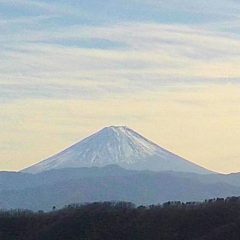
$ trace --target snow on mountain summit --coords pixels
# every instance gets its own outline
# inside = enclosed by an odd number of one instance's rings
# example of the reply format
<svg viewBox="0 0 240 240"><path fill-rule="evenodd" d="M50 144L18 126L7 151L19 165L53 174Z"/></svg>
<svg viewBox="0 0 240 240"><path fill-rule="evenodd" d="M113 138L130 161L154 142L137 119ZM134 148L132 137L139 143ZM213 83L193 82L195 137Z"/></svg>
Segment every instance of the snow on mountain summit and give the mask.
<svg viewBox="0 0 240 240"><path fill-rule="evenodd" d="M55 169L85 167L91 167L95 166L100 167L115 164L128 169L161 171L180 171L187 172L208 173L208 170L194 164L164 149L145 138L133 130L125 126L111 126L104 128L98 132L86 138L63 151L41 162L23 170L24 172L35 173Z"/></svg>

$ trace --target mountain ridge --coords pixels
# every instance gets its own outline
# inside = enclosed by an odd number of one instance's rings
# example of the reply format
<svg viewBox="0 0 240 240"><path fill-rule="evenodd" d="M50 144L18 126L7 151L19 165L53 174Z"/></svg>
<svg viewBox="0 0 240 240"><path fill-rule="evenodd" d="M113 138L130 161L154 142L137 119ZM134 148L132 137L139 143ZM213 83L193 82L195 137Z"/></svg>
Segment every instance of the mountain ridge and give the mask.
<svg viewBox="0 0 240 240"><path fill-rule="evenodd" d="M201 201L205 199L223 197L236 196L240 195L240 174L234 182L239 183L235 186L230 184L232 180L225 176L211 174L214 180L206 178L207 175L188 174L173 172L163 172L137 171L127 170L118 166L111 165L100 168L98 167L85 168L59 169L47 171L36 174L21 174L17 173L15 178L12 173L8 178L5 173L2 179L0 173L0 182L4 182L9 184L0 185L0 209L12 209L16 208L36 210L51 210L52 206L59 208L72 203L78 203L102 201L130 201L138 204L145 205L162 203L168 201Z"/></svg>

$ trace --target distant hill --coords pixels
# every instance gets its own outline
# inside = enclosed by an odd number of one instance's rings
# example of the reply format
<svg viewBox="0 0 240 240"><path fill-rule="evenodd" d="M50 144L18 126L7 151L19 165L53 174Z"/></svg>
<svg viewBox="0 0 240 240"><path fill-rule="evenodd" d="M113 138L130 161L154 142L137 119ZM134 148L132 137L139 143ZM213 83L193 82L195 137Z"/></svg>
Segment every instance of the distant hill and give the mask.
<svg viewBox="0 0 240 240"><path fill-rule="evenodd" d="M10 173L4 172L0 173L0 208L23 208L35 210L51 210L52 206L56 206L60 208L67 204L83 202L108 201L130 201L139 204L153 204L162 203L168 201L200 201L211 198L233 196L240 196L240 175L227 175L215 174L205 175L188 173L170 172L159 172L126 170L116 165L111 165L104 167L62 169L43 172L38 174L16 173Z"/></svg>

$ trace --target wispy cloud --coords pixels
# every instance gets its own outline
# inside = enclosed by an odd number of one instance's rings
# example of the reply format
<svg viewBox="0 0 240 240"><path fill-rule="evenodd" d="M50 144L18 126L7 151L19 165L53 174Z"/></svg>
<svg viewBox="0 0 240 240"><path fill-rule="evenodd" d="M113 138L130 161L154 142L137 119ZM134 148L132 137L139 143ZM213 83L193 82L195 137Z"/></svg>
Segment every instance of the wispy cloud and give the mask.
<svg viewBox="0 0 240 240"><path fill-rule="evenodd" d="M71 84L81 87L86 91L86 84L89 88L89 96L93 86L91 82L100 82L102 87L110 90L113 84L118 84L123 90L145 88L160 89L165 86L187 82L205 83L211 80L216 83L231 80L237 82L240 75L240 71L238 67L240 63L240 42L237 36L230 34L214 31L204 28L190 26L149 23L133 23L99 26L74 26L67 28L57 29L53 32L28 30L20 34L10 33L6 36L0 37L2 57L0 61L0 82L6 82L6 75L9 82L20 84L32 83L44 86L38 88L40 93L35 95L52 96L60 96L56 94L43 94L46 90L45 86L53 84L63 87ZM108 47L104 50L99 46L100 40L107 42ZM84 46L83 40L92 42L93 46ZM73 92L73 96L77 96L76 91L68 91L68 95ZM74 41L76 45L68 44ZM27 91L21 91L24 96ZM96 95L94 89L92 96ZM105 91L106 94L112 91Z"/></svg>

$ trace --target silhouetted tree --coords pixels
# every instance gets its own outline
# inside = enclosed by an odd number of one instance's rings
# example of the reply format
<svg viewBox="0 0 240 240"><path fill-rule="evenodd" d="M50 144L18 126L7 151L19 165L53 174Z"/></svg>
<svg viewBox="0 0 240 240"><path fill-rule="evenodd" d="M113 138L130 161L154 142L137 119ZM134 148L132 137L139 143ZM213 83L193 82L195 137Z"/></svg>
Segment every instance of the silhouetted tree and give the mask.
<svg viewBox="0 0 240 240"><path fill-rule="evenodd" d="M142 206L136 207L134 204L126 202L109 202L85 204L71 204L60 210L53 209L53 211L48 213L40 212L35 213L25 210L0 211L0 240L57 240L61 239L76 240L103 240L133 240L144 240L148 239L153 240L240 240L240 197L231 197L226 199L219 198L201 202L203 203L193 202L183 203L174 201L160 205Z"/></svg>

